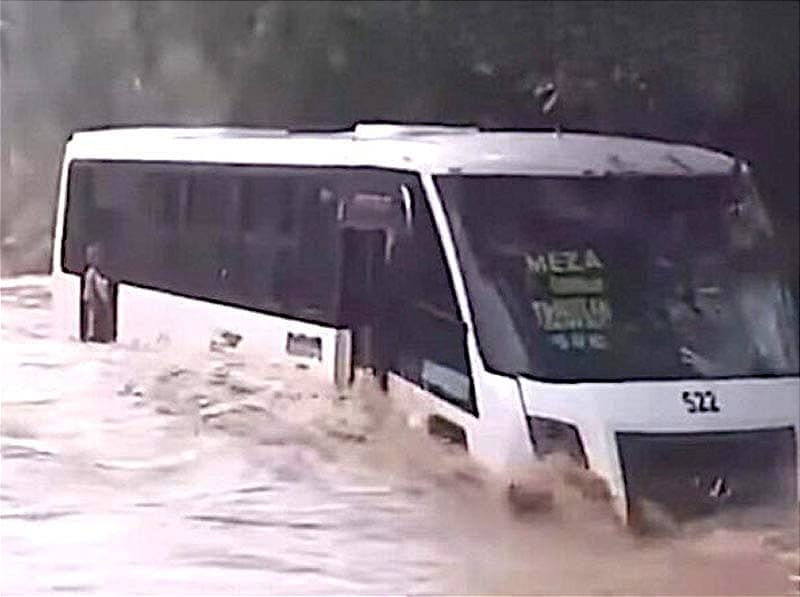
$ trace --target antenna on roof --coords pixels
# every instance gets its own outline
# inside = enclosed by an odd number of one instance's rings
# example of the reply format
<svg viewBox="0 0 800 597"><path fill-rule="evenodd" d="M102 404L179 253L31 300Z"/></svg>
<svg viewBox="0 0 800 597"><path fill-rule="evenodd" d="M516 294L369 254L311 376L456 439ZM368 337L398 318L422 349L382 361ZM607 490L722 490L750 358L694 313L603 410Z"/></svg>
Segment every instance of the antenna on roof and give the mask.
<svg viewBox="0 0 800 597"><path fill-rule="evenodd" d="M735 156L731 171L732 175L736 177L740 177L744 176L749 173L749 169L748 164L744 160L737 156Z"/></svg>
<svg viewBox="0 0 800 597"><path fill-rule="evenodd" d="M540 109L543 114L547 114L552 111L559 98L559 94L555 84L551 81L538 85L534 91L534 95L541 101Z"/></svg>
<svg viewBox="0 0 800 597"><path fill-rule="evenodd" d="M554 82L548 81L538 85L534 91L534 95L539 101L539 109L543 115L547 115L552 112L560 98L559 92ZM561 124L555 124L555 133L557 137L561 137Z"/></svg>

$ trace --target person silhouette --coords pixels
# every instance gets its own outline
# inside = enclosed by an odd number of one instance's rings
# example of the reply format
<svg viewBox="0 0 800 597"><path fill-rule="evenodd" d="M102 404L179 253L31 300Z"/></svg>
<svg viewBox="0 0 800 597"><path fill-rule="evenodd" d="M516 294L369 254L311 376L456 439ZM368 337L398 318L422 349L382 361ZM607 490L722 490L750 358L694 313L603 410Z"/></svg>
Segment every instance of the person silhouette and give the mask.
<svg viewBox="0 0 800 597"><path fill-rule="evenodd" d="M102 258L101 246L96 242L86 247L86 261L87 265L83 275L83 291L82 298L85 316L84 340L90 342L107 343L113 341L113 319L111 291L110 281L101 270Z"/></svg>

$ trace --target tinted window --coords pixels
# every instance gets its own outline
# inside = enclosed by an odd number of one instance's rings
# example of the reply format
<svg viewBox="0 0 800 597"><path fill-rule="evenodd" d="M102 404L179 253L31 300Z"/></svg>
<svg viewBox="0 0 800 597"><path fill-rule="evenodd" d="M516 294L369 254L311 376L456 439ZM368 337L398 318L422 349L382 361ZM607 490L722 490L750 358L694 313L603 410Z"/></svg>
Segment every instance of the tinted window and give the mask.
<svg viewBox="0 0 800 597"><path fill-rule="evenodd" d="M194 172L190 179L186 218L188 227L200 231L208 231L217 233L227 228L227 217L231 209L238 182L237 177L223 174L209 167L207 171Z"/></svg>
<svg viewBox="0 0 800 597"><path fill-rule="evenodd" d="M443 249L429 207L420 195L414 205L415 214L413 236L400 239L394 251L388 277L390 312L396 337L394 343L396 350L392 368L402 376L418 384L444 399L469 412L477 414L466 346L466 329L457 307L451 276L446 263Z"/></svg>
<svg viewBox="0 0 800 597"><path fill-rule="evenodd" d="M762 375L797 375L797 301L780 274L771 223L751 181L724 176L563 178L512 176L447 176L437 180L453 228L472 305L480 348L489 366L504 373L556 380L611 380L701 377L710 378Z"/></svg>
<svg viewBox="0 0 800 597"><path fill-rule="evenodd" d="M63 262L65 272L83 272L85 247L92 242L102 243L104 256L103 270L114 280L265 311L285 314L333 324L338 268L338 243L335 201L321 201L321 189L340 178L358 177L357 170L313 169L278 169L247 166L88 161L71 163Z"/></svg>

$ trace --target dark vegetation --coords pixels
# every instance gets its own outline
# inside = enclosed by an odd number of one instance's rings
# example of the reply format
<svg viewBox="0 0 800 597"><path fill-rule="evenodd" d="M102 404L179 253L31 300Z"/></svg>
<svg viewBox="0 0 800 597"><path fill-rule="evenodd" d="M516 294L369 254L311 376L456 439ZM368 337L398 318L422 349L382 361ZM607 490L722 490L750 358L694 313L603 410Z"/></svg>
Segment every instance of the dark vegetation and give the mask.
<svg viewBox="0 0 800 597"><path fill-rule="evenodd" d="M3 1L2 6L2 275L48 270L58 163L63 142L72 129L136 123L261 125L300 128L343 128L363 120L474 123L487 127L562 127L626 133L698 143L737 153L752 162L778 228L790 271L797 277L798 227L798 2L222 2L53 2ZM559 95L552 106L545 98L553 86Z"/></svg>

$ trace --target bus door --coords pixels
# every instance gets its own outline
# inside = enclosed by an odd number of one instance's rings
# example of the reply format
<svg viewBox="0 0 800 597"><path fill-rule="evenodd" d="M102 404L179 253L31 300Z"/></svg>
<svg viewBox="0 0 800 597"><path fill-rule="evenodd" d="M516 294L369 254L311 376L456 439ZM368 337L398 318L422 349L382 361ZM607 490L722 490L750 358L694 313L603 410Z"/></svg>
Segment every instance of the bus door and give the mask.
<svg viewBox="0 0 800 597"><path fill-rule="evenodd" d="M390 334L386 327L385 311L388 269L393 248L406 226L408 215L399 186L395 193L387 193L350 189L340 196L337 216L341 235L342 261L338 312L340 323L352 331L352 363L354 367L371 369L381 377L388 366Z"/></svg>
<svg viewBox="0 0 800 597"><path fill-rule="evenodd" d="M384 252L386 232L373 230L343 229L342 234L343 259L340 310L341 321L352 331L352 362L355 367L377 369L379 357L376 353L377 342L380 342L380 308L385 299L381 296L382 282L385 271Z"/></svg>

